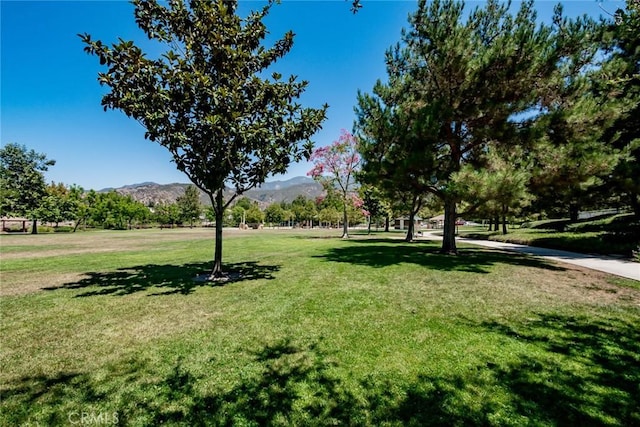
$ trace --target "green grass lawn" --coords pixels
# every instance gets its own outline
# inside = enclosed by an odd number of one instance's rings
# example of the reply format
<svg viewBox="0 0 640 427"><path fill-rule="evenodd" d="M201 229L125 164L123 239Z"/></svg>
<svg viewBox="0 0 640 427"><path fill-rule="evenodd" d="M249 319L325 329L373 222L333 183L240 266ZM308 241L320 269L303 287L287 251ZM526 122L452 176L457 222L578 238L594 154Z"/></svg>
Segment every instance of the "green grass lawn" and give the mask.
<svg viewBox="0 0 640 427"><path fill-rule="evenodd" d="M224 260L228 270L242 273L242 279L224 285L195 282L191 279L209 268L213 250L212 230L199 229L0 237L2 252L0 295L0 425L75 425L79 424L170 425L627 425L640 425L640 291L629 281L581 268L464 245L458 257L439 255L439 242L406 243L394 235L355 236L346 242L336 237L340 232L255 230L225 233Z"/></svg>

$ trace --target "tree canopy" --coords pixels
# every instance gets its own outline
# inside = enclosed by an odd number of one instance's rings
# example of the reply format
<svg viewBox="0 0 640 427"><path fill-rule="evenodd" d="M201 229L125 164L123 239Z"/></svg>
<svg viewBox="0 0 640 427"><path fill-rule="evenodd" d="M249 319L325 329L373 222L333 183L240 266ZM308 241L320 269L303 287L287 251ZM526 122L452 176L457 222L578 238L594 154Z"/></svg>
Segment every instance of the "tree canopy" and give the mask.
<svg viewBox="0 0 640 427"><path fill-rule="evenodd" d="M273 6L273 2L243 18L236 14L237 1L190 1L172 0L166 4L155 1L133 0L136 22L148 37L164 46L166 50L156 58L150 58L132 41L121 40L109 46L87 34L81 35L87 52L96 56L108 71L99 73L98 81L110 89L101 101L105 109L119 109L142 124L146 130L145 137L162 145L170 151L178 169L186 174L193 183L210 197L216 216L216 244L212 277L222 277L222 223L224 211L234 197L262 183L271 174L285 173L290 163L310 156L313 145L310 138L321 127L327 106L320 108L304 108L296 101L306 89L307 81L297 81L296 75L285 78L273 69L273 64L292 49L294 34L289 31L269 48L262 45L268 31L263 21ZM225 202L222 193L228 185L235 195Z"/></svg>
<svg viewBox="0 0 640 427"><path fill-rule="evenodd" d="M35 152L33 149L29 150L26 146L14 143L10 143L0 148L0 216L11 215L27 216L33 220L32 233L37 233L37 221L41 212L39 209L44 201L47 194L47 189L44 176L49 167L55 165L55 160L47 159L45 154Z"/></svg>
<svg viewBox="0 0 640 427"><path fill-rule="evenodd" d="M562 81L553 79L562 65L579 63L569 60L584 54L586 63L594 51L584 48L594 41L590 31L593 23L585 19L570 21L562 18L560 7L556 11L553 25L537 25L533 1L522 2L517 13L511 14L508 5L492 0L465 15L463 3L455 1L421 0L415 13L410 16L408 30L403 31L401 42L386 54L388 83L377 83L372 96L360 96L358 127L371 147L364 151L365 162L376 162L389 168L388 175L401 177L414 157L424 163L411 166L415 192L425 191L437 195L443 202L445 210L444 234L442 252L456 253L455 222L457 218L457 205L463 200L451 178L466 164L481 167L486 158L484 154L490 145L518 144L528 123L518 117L540 114L539 108L543 100L552 98ZM380 127L376 117L383 115L392 126ZM565 78L581 71L580 67L566 69Z"/></svg>

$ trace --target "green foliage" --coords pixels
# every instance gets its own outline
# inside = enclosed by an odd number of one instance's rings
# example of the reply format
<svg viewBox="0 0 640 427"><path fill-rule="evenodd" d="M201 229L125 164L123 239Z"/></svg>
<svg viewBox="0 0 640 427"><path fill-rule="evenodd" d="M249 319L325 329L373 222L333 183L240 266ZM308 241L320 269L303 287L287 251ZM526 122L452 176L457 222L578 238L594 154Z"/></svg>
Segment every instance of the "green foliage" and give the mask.
<svg viewBox="0 0 640 427"><path fill-rule="evenodd" d="M633 214L617 214L619 215L607 216L602 218L569 224L566 226L566 230L575 232L606 231L614 232L627 231L635 232L636 236L640 236L640 220L636 219Z"/></svg>
<svg viewBox="0 0 640 427"><path fill-rule="evenodd" d="M246 210L250 209L253 204L251 200L249 198L245 197L240 197L242 198L238 198L234 205L243 209Z"/></svg>
<svg viewBox="0 0 640 427"><path fill-rule="evenodd" d="M156 222L162 227L168 225L172 227L177 224L181 224L181 217L182 217L180 208L177 203L159 203L154 206L154 213L153 217Z"/></svg>
<svg viewBox="0 0 640 427"><path fill-rule="evenodd" d="M262 46L268 31L263 21L270 11L273 2L243 18L236 14L237 1L168 2L133 0L136 22L149 38L165 49L158 57L152 59L131 41L122 40L110 47L86 34L80 36L88 53L96 56L108 71L99 73L98 81L109 89L101 101L105 109L118 109L141 123L146 129L145 137L157 142L169 150L179 170L185 173L193 183L210 197L216 216L216 242L213 275L222 275L222 235L223 215L235 196L224 202L223 193L228 183L238 195L262 183L271 174L284 173L291 162L308 158L312 149L311 136L318 130L325 117L326 105L321 109L305 108L295 101L305 92L307 83L292 76L285 80L277 71L267 78L267 71L292 48L294 35L289 31L270 47Z"/></svg>
<svg viewBox="0 0 640 427"><path fill-rule="evenodd" d="M314 219L317 214L317 210L316 205L313 200L307 198L303 195L298 195L291 203L290 210L294 220L299 226L303 226L307 224Z"/></svg>
<svg viewBox="0 0 640 427"><path fill-rule="evenodd" d="M636 0L626 0L626 7L616 12L615 20L608 24L605 29L605 47L612 53L604 64L598 82L597 93L618 112L614 123L606 131L604 139L625 155L617 165L602 191L617 193L624 197L632 208L637 218L640 218L640 147L640 3Z"/></svg>
<svg viewBox="0 0 640 427"><path fill-rule="evenodd" d="M583 53L589 60L591 51L583 48L591 41L586 37L589 24L581 21L574 23L563 20L558 11L553 26L538 25L532 2L522 2L519 11L512 16L508 6L491 1L465 15L463 2L419 1L418 10L410 16L410 28L403 32L402 42L386 53L388 84L376 83L373 96L359 96L359 126L366 145L363 155L368 163L376 163L374 176L388 177L400 190L403 182L410 182L409 199L418 200L424 192L430 192L443 199L445 211L443 253L457 252L454 235L457 205L462 199L450 177L467 164L474 168L481 167L480 157L490 145L513 145L523 138L524 123L513 118L537 108L542 100L554 96L552 80L558 75L557 68ZM573 76L580 69L569 69L563 76Z"/></svg>
<svg viewBox="0 0 640 427"><path fill-rule="evenodd" d="M532 198L527 188L531 175L530 168L525 159L522 151L513 146L509 151L498 153L495 148L490 148L482 158L485 165L482 169L478 169L468 164L464 166L452 176L452 183L464 201L472 205L472 211L484 217L493 218L503 218L503 231L506 235L506 218L511 213L516 214L530 203Z"/></svg>
<svg viewBox="0 0 640 427"><path fill-rule="evenodd" d="M88 221L90 225L97 226L107 229L119 229L117 230L131 229L134 225L145 222L150 217L150 212L148 208L141 203L135 200L129 195L123 195L113 190L106 193L97 193L89 194L87 202L90 204ZM159 205L155 207L156 211L160 210Z"/></svg>
<svg viewBox="0 0 640 427"><path fill-rule="evenodd" d="M190 185L185 188L185 193L177 198L176 202L179 212L180 222L187 223L192 227L197 220L199 222L202 211L202 207L200 201L200 194L197 188L192 185Z"/></svg>
<svg viewBox="0 0 640 427"><path fill-rule="evenodd" d="M246 216L246 209L245 209L241 206L235 205L231 210L232 221L230 225L236 227L244 223L246 223L245 214Z"/></svg>
<svg viewBox="0 0 640 427"><path fill-rule="evenodd" d="M263 224L265 217L265 215L255 203L246 212L246 223L251 224Z"/></svg>
<svg viewBox="0 0 640 427"><path fill-rule="evenodd" d="M28 150L26 146L13 143L9 143L0 148L0 216L26 216L37 220L43 211L39 209L45 200L47 193L43 172L47 171L49 167L55 164L54 160L47 159L45 154L38 153L33 150Z"/></svg>
<svg viewBox="0 0 640 427"><path fill-rule="evenodd" d="M273 203L267 207L264 212L265 216L265 221L269 224L273 226L278 226L285 221L285 211L280 204Z"/></svg>

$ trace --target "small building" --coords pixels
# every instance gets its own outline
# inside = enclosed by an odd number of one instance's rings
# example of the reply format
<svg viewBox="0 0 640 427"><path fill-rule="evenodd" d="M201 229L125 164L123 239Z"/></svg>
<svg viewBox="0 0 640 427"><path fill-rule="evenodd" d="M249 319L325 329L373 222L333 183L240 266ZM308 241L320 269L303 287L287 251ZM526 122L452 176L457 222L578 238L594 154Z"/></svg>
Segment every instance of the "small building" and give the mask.
<svg viewBox="0 0 640 427"><path fill-rule="evenodd" d="M399 217L401 218L396 218L394 224L394 228L397 230L408 230L410 221L409 217ZM417 216L415 217L414 218L414 229L416 230L420 227L421 227L423 223L422 218L421 218Z"/></svg>
<svg viewBox="0 0 640 427"><path fill-rule="evenodd" d="M444 228L444 222L445 216L446 215L442 214L433 217L429 219L429 228L436 229Z"/></svg>

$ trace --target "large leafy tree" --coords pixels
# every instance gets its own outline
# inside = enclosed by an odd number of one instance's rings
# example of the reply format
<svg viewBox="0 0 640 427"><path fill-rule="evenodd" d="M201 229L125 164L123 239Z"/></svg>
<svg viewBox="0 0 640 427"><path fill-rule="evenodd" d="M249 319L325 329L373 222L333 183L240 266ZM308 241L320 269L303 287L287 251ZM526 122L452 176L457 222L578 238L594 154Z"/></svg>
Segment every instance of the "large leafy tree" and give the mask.
<svg viewBox="0 0 640 427"><path fill-rule="evenodd" d="M37 235L37 221L41 212L40 208L47 195L47 187L45 183L44 173L55 164L55 160L47 159L46 155L29 149L25 146L14 143L10 143L0 148L0 216L11 215L25 216L32 219L32 233Z"/></svg>
<svg viewBox="0 0 640 427"><path fill-rule="evenodd" d="M276 203L273 203L266 208L264 213L266 222L270 224L273 228L274 225L278 227L285 221L285 212L280 205Z"/></svg>
<svg viewBox="0 0 640 427"><path fill-rule="evenodd" d="M410 17L410 29L403 32L402 42L387 54L389 84L397 95L393 107L408 120L407 128L415 130L410 138L398 138L398 144L413 144L419 147L418 153L431 152L425 162L434 168L423 168L420 178L431 192L443 200L445 211L444 231L442 249L443 253L456 253L455 224L460 196L450 178L466 164L482 167L482 155L490 144L509 144L522 125L517 118L530 113L538 105L548 80L558 65L574 52L580 51L589 40L581 23L569 26L557 10L553 26L537 25L532 1L524 1L514 16L509 11L509 6L492 0L468 14L464 13L464 3L454 1L420 0L417 12ZM373 142L380 143L384 137L372 132ZM427 185L430 179L434 185Z"/></svg>
<svg viewBox="0 0 640 427"><path fill-rule="evenodd" d="M141 123L146 130L145 137L162 145L170 151L178 169L184 172L194 184L210 197L216 216L216 242L212 278L222 277L222 228L224 212L235 196L225 201L223 195L226 185L231 186L236 196L260 184L271 174L284 173L290 163L309 156L313 145L310 138L320 127L327 107L318 109L304 108L296 102L307 86L307 81L298 81L294 75L284 80L276 71L266 77L272 65L292 49L294 35L290 31L268 48L263 46L267 30L263 20L271 9L273 2L243 18L236 14L237 1L193 1L171 0L165 5L157 1L133 0L136 22L149 38L165 46L167 50L156 58L149 58L134 42L121 40L110 47L93 39L87 34L81 35L87 52L97 56L108 71L99 74L98 81L111 90L101 99L104 108L118 109Z"/></svg>

